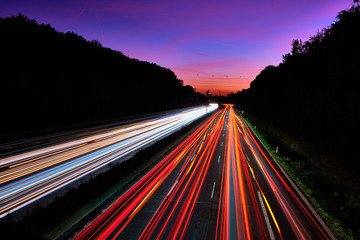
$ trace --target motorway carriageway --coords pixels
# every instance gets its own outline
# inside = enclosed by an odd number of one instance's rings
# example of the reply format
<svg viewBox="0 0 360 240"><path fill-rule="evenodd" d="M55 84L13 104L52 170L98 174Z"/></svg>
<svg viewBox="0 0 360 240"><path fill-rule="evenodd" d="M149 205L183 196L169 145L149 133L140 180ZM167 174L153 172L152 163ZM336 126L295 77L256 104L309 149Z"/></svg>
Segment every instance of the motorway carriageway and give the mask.
<svg viewBox="0 0 360 240"><path fill-rule="evenodd" d="M109 131L88 135L82 138L72 139L66 139L52 145L37 148L0 159L0 218L27 205L64 186L132 152L150 143L152 143L170 134L206 114L217 109L218 104L211 104L208 106L180 109L174 113L165 116L133 123L124 126L120 126Z"/></svg>
<svg viewBox="0 0 360 240"><path fill-rule="evenodd" d="M115 201L92 220L79 230L72 238L77 240L84 239L335 239L333 235L308 205L301 194L295 188L250 129L244 120L235 114L232 105L226 105L225 109L219 110L204 124Z"/></svg>

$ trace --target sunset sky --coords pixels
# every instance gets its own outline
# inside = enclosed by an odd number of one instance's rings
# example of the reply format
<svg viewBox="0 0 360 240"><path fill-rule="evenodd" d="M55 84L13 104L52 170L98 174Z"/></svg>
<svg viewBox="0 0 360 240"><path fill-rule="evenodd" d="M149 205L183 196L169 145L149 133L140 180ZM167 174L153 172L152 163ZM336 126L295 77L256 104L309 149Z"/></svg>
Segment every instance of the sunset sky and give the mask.
<svg viewBox="0 0 360 240"><path fill-rule="evenodd" d="M99 40L103 46L120 51L129 57L156 63L161 66L169 68L186 84L192 85L196 90L204 93L208 88L215 94L225 94L248 88L250 83L261 70L268 65L278 65L282 60L282 55L290 51L291 47L291 41L296 38L306 40L323 28L333 23L338 12L352 6L352 0L244 0L100 0L65 0L61 1L45 0L0 0L0 17L6 17L21 13L41 23L49 24L57 30L63 32L71 31L81 35L88 40Z"/></svg>

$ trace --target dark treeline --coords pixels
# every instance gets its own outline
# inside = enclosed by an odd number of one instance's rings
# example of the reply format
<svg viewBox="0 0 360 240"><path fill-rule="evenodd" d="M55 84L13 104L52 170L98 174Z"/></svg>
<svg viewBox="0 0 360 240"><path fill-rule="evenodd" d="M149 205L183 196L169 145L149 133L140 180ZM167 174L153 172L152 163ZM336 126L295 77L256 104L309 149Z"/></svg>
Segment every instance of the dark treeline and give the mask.
<svg viewBox="0 0 360 240"><path fill-rule="evenodd" d="M191 86L183 86L183 82L169 69L163 68L155 64L128 58L121 53L104 47L97 41L88 41L73 32L64 33L58 32L49 25L39 24L25 16L20 15L0 19L0 50L1 54L0 63L0 107L1 111L0 126L0 135L49 127L102 120L166 110L206 103L205 96L195 92Z"/></svg>
<svg viewBox="0 0 360 240"><path fill-rule="evenodd" d="M348 10L339 12L335 23L319 32L308 41L294 40L292 44L292 52L283 56L283 62L277 66L267 66L256 78L251 84L250 88L229 96L231 100L238 104L239 108L258 118L263 120L284 133L304 141L309 145L314 147L315 151L328 153L340 160L342 166L359 170L360 163L358 155L360 128L360 14L360 7L353 7Z"/></svg>

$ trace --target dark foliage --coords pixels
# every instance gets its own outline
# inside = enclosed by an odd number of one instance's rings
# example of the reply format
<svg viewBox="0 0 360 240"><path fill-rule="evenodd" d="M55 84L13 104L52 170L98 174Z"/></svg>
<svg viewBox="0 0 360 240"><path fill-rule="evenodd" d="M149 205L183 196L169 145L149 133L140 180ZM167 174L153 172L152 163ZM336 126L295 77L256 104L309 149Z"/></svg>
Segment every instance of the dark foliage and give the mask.
<svg viewBox="0 0 360 240"><path fill-rule="evenodd" d="M360 165L357 150L360 143L359 139L360 133L360 96L359 92L360 82L360 8L355 6L350 9L339 13L335 23L319 32L308 41L294 40L292 44L292 52L283 56L283 62L277 66L268 66L261 72L251 84L250 88L229 96L240 108L265 121L285 133L303 140L314 147L314 151L325 152L337 157L339 163L352 171L358 171Z"/></svg>
<svg viewBox="0 0 360 240"><path fill-rule="evenodd" d="M204 103L204 96L195 92L191 86L183 86L183 82L169 69L163 68L155 64L128 58L121 53L104 47L97 41L88 41L72 32L64 33L58 32L49 25L40 24L20 14L9 18L0 18L0 30L1 34L0 43L0 107L1 111L0 126L0 134L6 134L49 127L88 122L165 110L197 104Z"/></svg>

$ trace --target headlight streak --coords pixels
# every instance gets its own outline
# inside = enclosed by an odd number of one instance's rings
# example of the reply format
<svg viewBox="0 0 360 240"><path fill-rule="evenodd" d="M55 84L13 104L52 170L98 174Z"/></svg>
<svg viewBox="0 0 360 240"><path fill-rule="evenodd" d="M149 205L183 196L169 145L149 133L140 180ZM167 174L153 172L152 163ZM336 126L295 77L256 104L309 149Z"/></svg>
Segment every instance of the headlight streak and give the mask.
<svg viewBox="0 0 360 240"><path fill-rule="evenodd" d="M0 172L0 217L3 217L12 212L17 210L46 195L78 179L89 173L94 171L123 156L140 148L149 142L154 141L170 134L185 125L206 114L206 107L197 107L156 119L149 120L125 126L121 126L118 130L102 133L87 137L54 145L9 157L0 159L0 166L8 166L9 168ZM216 103L207 108L207 112L211 112L217 108Z"/></svg>
<svg viewBox="0 0 360 240"><path fill-rule="evenodd" d="M245 122L235 114L231 105L226 105L225 110L220 110L204 124L112 204L76 234L72 239L123 239L140 220L142 227L136 235L137 239L183 239L193 235L187 229L196 229L192 224L192 219L196 217L195 213L197 204L201 204L202 195L208 195L207 204L216 204L216 215L214 214L213 230L207 230L212 234L206 238L217 239L329 239L303 205L275 167L265 154ZM219 173L218 184L210 173L211 166L217 166ZM141 212L146 212L146 219L142 219ZM216 148L219 153L224 152L222 157L214 152ZM155 198L156 202L149 202L150 198ZM220 140L221 136L225 136L225 141ZM150 207L152 215L147 215ZM205 188L211 189L206 193Z"/></svg>
<svg viewBox="0 0 360 240"><path fill-rule="evenodd" d="M151 196L153 192L149 193L149 192L155 185L159 183L159 178L165 180L166 178L177 165L182 157L190 152L192 154L186 159L186 163L188 163L193 153L192 149L199 140L201 135L203 134L207 126L219 113L215 114L208 122L194 133L184 142L179 146L167 157L162 161L152 170L141 179L130 189L124 194L107 209L94 220L91 224L74 236L74 239L90 239L95 237L105 239L122 223L124 225L115 233L115 236L119 235L123 229L127 226L131 219L128 215L136 208L146 195ZM169 196L173 195L179 183L178 183L173 191Z"/></svg>
<svg viewBox="0 0 360 240"><path fill-rule="evenodd" d="M221 132L221 126L224 121L224 114L222 114L219 121L217 121L215 126L211 131L211 133L206 140L204 150L198 158L194 160L196 164L192 170L190 175L182 175L177 186L169 197L169 198L163 201L164 206L160 206L159 209L167 209L171 213L163 214L157 214L157 219L150 221L149 225L153 227L149 227L153 229L159 226L159 221L165 218L165 220L157 234L155 231L147 231L147 227L144 231L140 239L150 239L154 238L158 239L164 236L165 232L169 232L165 235L175 238L183 239L186 232L201 190L210 165L210 161L213 157L214 151ZM168 206L170 202L175 202L172 207ZM182 198L183 202L178 201ZM173 214L177 212L177 215ZM204 145L201 144L200 147Z"/></svg>

